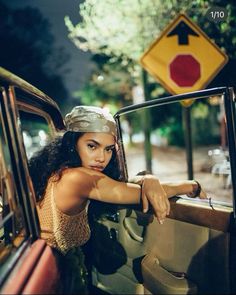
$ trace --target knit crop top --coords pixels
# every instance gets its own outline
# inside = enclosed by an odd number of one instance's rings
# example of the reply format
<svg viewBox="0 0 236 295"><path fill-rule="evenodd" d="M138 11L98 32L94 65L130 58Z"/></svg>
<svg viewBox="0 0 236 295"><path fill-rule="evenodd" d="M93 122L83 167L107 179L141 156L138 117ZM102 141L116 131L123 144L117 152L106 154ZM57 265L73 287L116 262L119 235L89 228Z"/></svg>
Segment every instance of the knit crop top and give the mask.
<svg viewBox="0 0 236 295"><path fill-rule="evenodd" d="M41 238L46 240L47 244L65 254L72 248L80 246L84 244L89 240L90 236L90 230L88 222L87 211L87 206L79 213L75 215L68 215L59 210L56 205L54 198L53 192L53 188L54 184L53 181L49 181L43 200L37 204L37 208L39 219L41 231Z"/></svg>

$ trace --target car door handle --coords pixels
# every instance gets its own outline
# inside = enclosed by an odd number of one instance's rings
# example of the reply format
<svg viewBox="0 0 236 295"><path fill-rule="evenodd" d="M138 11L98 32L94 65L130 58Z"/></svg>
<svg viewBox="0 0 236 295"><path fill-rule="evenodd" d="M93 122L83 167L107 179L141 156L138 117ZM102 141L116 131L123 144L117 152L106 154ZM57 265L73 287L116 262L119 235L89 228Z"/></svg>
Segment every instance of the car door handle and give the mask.
<svg viewBox="0 0 236 295"><path fill-rule="evenodd" d="M144 239L142 238L144 237L140 236L133 231L127 220L127 218L124 218L123 225L124 223L124 228L125 228L132 239L134 239L134 240L139 242L142 243Z"/></svg>

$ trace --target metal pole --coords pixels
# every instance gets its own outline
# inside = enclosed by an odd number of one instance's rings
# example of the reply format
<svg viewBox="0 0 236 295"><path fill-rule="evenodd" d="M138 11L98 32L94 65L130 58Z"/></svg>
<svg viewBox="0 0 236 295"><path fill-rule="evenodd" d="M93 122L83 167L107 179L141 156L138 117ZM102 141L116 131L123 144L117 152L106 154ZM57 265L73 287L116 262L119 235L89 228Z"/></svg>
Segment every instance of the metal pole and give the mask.
<svg viewBox="0 0 236 295"><path fill-rule="evenodd" d="M144 140L145 156L146 166L146 170L152 173L152 149L150 139L151 122L150 119L150 109L144 109L143 123L144 129ZM147 72L146 71L142 69L142 79L144 96L145 100L149 100L150 95L148 87L147 74Z"/></svg>
<svg viewBox="0 0 236 295"><path fill-rule="evenodd" d="M194 178L193 171L193 162L192 147L191 120L191 116L190 107L183 107L182 110L184 127L185 129L185 137L186 153L187 163L188 179L190 180Z"/></svg>

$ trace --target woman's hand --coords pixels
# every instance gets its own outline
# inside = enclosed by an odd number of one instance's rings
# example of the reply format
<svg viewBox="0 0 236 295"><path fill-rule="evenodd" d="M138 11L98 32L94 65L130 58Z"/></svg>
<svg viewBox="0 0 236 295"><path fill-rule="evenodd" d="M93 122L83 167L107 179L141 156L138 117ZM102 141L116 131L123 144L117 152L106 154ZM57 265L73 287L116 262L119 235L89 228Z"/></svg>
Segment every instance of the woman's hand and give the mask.
<svg viewBox="0 0 236 295"><path fill-rule="evenodd" d="M142 193L141 195L143 207L143 212L147 212L149 209L149 201L152 206L154 213L158 220L161 225L168 214L169 216L170 208L170 204L166 193L159 181L155 176L151 175L146 175L143 177L142 184Z"/></svg>
<svg viewBox="0 0 236 295"><path fill-rule="evenodd" d="M207 199L208 197L207 198L207 194L203 189L202 187L201 190L199 197L201 199Z"/></svg>
<svg viewBox="0 0 236 295"><path fill-rule="evenodd" d="M191 181L192 183L192 191L189 193L187 193L187 196L192 198L199 197L201 199L207 199L207 195L205 191L202 188L199 182L195 180Z"/></svg>

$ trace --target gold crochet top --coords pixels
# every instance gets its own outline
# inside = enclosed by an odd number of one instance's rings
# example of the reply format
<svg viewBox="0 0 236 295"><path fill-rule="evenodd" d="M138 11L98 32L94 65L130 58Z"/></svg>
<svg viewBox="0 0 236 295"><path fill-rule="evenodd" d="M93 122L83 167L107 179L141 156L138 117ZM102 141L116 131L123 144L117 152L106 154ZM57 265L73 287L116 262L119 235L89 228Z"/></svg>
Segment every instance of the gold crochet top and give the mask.
<svg viewBox="0 0 236 295"><path fill-rule="evenodd" d="M39 219L41 231L41 238L46 240L47 244L65 254L72 248L80 246L84 244L89 240L90 236L90 230L88 222L87 211L87 206L79 213L75 215L68 215L59 210L56 205L54 198L53 191L53 181L49 181L43 200L37 204L37 208Z"/></svg>

